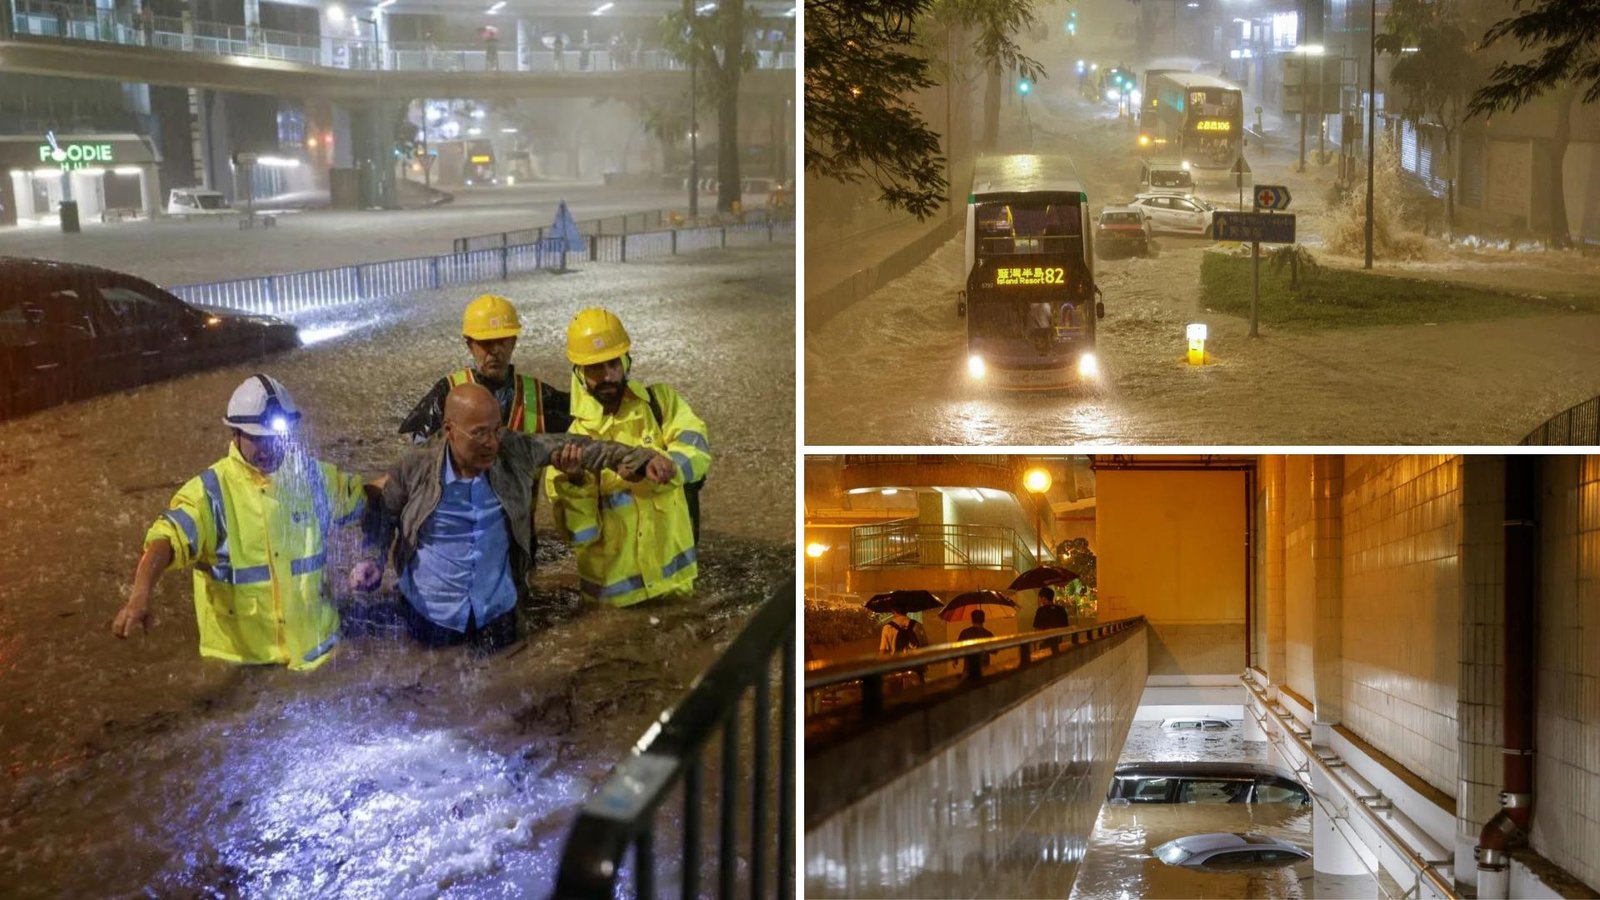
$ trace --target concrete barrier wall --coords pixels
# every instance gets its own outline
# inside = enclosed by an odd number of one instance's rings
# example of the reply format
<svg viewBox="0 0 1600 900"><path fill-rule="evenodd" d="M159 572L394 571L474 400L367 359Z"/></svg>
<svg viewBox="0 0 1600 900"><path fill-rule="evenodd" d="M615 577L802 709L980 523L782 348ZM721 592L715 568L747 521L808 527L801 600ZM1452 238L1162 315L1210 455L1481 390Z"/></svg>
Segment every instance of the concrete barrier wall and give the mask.
<svg viewBox="0 0 1600 900"><path fill-rule="evenodd" d="M819 328L835 315L857 301L866 297L882 285L908 273L965 226L965 206L957 214L948 216L926 233L882 259L858 269L853 275L837 284L806 295L805 301L805 324L808 331ZM952 287L950 299L953 312L956 287Z"/></svg>
<svg viewBox="0 0 1600 900"><path fill-rule="evenodd" d="M1073 883L1147 678L1147 629L1136 628L1114 638L1068 652L1027 672L967 691L807 757L806 784L809 828L805 837L806 897L880 896L885 897L1066 896ZM871 787L884 770L900 774L816 822L813 810L858 786Z"/></svg>

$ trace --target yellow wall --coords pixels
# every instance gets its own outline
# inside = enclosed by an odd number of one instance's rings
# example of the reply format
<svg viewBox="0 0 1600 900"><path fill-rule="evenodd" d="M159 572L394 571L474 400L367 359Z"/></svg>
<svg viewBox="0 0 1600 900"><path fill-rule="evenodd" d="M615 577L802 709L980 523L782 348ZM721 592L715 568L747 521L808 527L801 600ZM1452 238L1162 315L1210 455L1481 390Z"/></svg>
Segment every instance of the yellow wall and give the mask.
<svg viewBox="0 0 1600 900"><path fill-rule="evenodd" d="M1101 620L1144 614L1149 621L1191 624L1243 623L1245 616L1245 474L1241 472L1102 471L1097 472L1097 554Z"/></svg>

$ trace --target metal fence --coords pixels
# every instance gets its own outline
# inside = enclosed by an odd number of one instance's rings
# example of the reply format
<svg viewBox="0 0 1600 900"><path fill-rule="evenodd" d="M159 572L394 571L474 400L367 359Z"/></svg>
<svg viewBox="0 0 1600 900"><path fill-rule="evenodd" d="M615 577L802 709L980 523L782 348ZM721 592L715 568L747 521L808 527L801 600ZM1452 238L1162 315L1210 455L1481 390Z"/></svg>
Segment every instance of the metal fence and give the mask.
<svg viewBox="0 0 1600 900"><path fill-rule="evenodd" d="M755 226L793 229L793 212L778 214L764 209L752 210L729 222L700 223L687 227L681 223L673 225L673 211L658 209L650 211L590 219L574 222L580 234L587 236L612 236L627 235L639 237L651 232L684 231L727 227L747 229ZM498 232L455 238L451 248L456 252L538 243L543 242L552 228L545 226L518 230Z"/></svg>
<svg viewBox="0 0 1600 900"><path fill-rule="evenodd" d="M681 824L682 846L678 869L680 888L671 894L686 898L707 896L792 897L794 890L792 863L794 845L795 709L793 677L796 669L795 583L792 577L771 594L728 648L692 685L686 697L650 727L615 773L586 805L569 833L557 878L556 898L611 898L616 892L620 871L631 846L634 896L646 900L656 894L657 866L655 843L656 819L670 792L681 783L683 803ZM699 884L705 857L703 755L719 730L715 888ZM779 672L779 726L773 728L771 675ZM749 743L743 741L742 711L746 694L750 694ZM774 739L778 745L776 772L771 758ZM739 884L740 868L744 868L746 885Z"/></svg>
<svg viewBox="0 0 1600 900"><path fill-rule="evenodd" d="M1596 397L1563 411L1538 427L1521 441L1522 445L1576 446L1591 446L1600 445L1600 397Z"/></svg>
<svg viewBox="0 0 1600 900"><path fill-rule="evenodd" d="M932 525L907 521L857 527L851 530L851 565L853 569L913 568L974 569L1023 572L1035 567L1035 555L1024 540L1011 528L997 525Z"/></svg>
<svg viewBox="0 0 1600 900"><path fill-rule="evenodd" d="M543 270L561 270L580 262L619 262L684 253L713 247L752 246L774 242L779 234L793 235L792 220L621 235L603 235L590 238L575 252L554 239L432 256L376 262L319 270L169 287L169 291L183 300L203 306L232 308L252 313L285 316L306 311L390 298L421 290L436 290L448 286L506 279Z"/></svg>

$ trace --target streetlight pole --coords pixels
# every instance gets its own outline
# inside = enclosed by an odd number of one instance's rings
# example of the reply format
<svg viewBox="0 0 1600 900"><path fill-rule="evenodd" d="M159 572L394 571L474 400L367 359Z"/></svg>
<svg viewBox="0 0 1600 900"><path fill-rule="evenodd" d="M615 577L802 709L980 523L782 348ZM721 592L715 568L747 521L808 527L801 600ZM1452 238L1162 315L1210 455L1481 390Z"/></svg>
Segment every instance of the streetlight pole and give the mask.
<svg viewBox="0 0 1600 900"><path fill-rule="evenodd" d="M688 192L689 216L692 220L698 217L698 180L699 170L697 148L697 78L698 56L695 40L695 23L697 15L693 0L684 0L684 13L688 21L688 32L687 41L691 82L690 137L691 157Z"/></svg>
<svg viewBox="0 0 1600 900"><path fill-rule="evenodd" d="M1373 244L1375 121L1375 66L1376 0L1370 0L1369 49L1369 90L1367 136L1367 179L1365 213L1365 249L1364 268L1370 270L1373 266Z"/></svg>
<svg viewBox="0 0 1600 900"><path fill-rule="evenodd" d="M1044 495L1050 490L1053 480L1048 470L1041 467L1035 467L1024 472L1023 483L1024 488L1036 497L1036 564L1044 565L1042 546L1042 527L1043 509L1038 505L1046 502Z"/></svg>

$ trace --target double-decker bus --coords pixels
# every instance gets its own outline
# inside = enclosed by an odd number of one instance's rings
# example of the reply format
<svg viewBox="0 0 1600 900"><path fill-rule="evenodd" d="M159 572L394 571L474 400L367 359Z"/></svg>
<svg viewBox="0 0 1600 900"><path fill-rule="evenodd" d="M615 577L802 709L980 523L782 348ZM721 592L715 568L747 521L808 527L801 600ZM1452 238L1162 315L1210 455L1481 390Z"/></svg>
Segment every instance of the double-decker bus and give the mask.
<svg viewBox="0 0 1600 900"><path fill-rule="evenodd" d="M1140 143L1160 147L1164 155L1176 155L1197 169L1229 169L1242 153L1244 124L1242 93L1238 87L1212 75L1175 71L1162 71L1148 74L1142 106Z"/></svg>
<svg viewBox="0 0 1600 900"><path fill-rule="evenodd" d="M1054 390L1099 379L1099 365L1094 351L1096 322L1104 313L1094 281L1091 212L1070 157L1031 155L987 156L977 162L967 210L965 258L966 286L958 302L958 312L966 317L968 329L968 373L973 379L1010 389Z"/></svg>

